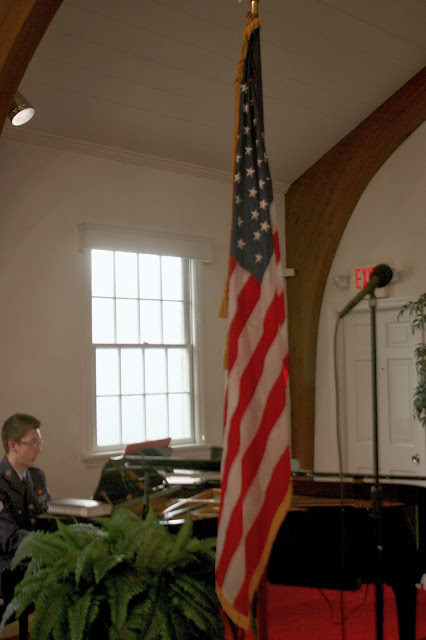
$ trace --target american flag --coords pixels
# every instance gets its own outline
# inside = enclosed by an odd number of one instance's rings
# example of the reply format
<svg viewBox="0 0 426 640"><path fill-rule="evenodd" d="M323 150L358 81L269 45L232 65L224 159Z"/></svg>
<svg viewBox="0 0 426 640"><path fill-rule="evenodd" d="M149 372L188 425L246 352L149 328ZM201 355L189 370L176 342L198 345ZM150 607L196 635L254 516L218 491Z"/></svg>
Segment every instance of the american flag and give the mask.
<svg viewBox="0 0 426 640"><path fill-rule="evenodd" d="M255 28L249 38L240 88L238 138L235 162L233 215L228 280L228 353L224 424L224 443L221 472L222 494L216 553L216 590L223 609L236 624L244 629L249 629L251 603L267 565L275 536L285 517L291 498L288 406L286 402L286 388L288 377L288 359L282 271L273 200L273 192L264 140L259 28Z"/></svg>

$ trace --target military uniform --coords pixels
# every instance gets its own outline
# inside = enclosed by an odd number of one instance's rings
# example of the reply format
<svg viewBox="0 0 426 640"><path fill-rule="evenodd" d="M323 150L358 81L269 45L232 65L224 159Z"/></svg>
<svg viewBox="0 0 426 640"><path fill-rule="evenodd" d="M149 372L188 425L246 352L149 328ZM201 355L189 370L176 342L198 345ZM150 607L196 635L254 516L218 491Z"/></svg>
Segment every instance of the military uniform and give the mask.
<svg viewBox="0 0 426 640"><path fill-rule="evenodd" d="M19 544L28 532L36 528L36 516L46 512L46 502L51 499L46 486L45 476L42 470L38 468L27 468L25 483L21 479L5 455L0 463L0 575L8 567Z"/></svg>

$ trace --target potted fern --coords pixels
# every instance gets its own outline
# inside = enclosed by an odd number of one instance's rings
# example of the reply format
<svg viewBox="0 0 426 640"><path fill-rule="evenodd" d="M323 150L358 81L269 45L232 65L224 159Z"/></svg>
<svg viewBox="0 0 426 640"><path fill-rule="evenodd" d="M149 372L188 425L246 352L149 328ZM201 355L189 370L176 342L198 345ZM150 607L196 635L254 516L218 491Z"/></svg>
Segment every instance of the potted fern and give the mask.
<svg viewBox="0 0 426 640"><path fill-rule="evenodd" d="M417 385L415 391L413 404L414 414L424 428L426 425L426 349L425 336L424 332L426 327L426 292L417 298L417 300L408 302L401 307L398 318L407 313L411 321L411 328L412 334L420 333L422 338L421 342L416 345L414 352L415 361L417 376Z"/></svg>
<svg viewBox="0 0 426 640"><path fill-rule="evenodd" d="M19 616L28 606L35 606L31 634L32 640L165 640L218 639L224 636L219 605L214 590L214 553L215 539L198 540L192 536L192 521L188 518L177 534L172 534L158 520L152 510L144 521L127 509L117 509L110 518L99 519L96 525L84 523L65 525L58 521L56 532L32 532L22 541L13 560L13 566L30 559L24 578L16 587L14 597L7 607L0 626L0 634L8 619L15 613Z"/></svg>

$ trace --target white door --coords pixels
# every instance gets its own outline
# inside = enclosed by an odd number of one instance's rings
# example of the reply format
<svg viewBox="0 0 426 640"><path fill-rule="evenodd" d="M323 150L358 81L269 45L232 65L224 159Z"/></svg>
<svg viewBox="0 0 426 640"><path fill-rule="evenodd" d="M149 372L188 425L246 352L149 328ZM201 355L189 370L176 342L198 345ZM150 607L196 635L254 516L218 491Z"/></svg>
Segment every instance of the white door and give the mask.
<svg viewBox="0 0 426 640"><path fill-rule="evenodd" d="M404 318L397 321L398 309L376 310L377 351L378 425L379 457L379 470L380 474L426 476L425 435L423 427L413 416L413 396L416 385L416 375L413 351L418 338L412 336L409 319ZM354 311L345 317L344 325L346 387L346 414L347 472L372 473L374 469L373 458L373 428L370 319L370 310Z"/></svg>

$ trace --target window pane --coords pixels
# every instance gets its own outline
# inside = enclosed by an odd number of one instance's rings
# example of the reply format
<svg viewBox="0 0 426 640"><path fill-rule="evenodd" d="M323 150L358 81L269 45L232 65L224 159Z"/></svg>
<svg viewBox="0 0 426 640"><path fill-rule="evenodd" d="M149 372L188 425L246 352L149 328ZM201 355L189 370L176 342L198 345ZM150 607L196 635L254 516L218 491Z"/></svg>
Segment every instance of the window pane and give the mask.
<svg viewBox="0 0 426 640"><path fill-rule="evenodd" d="M169 432L170 437L177 439L185 439L190 437L191 433L191 424L190 401L189 394L171 394L169 397L169 415L170 417Z"/></svg>
<svg viewBox="0 0 426 640"><path fill-rule="evenodd" d="M115 257L116 281L116 290L115 294L117 297L132 298L138 298L137 254L124 252L116 252Z"/></svg>
<svg viewBox="0 0 426 640"><path fill-rule="evenodd" d="M184 304L180 302L163 302L163 342L167 344L185 344L184 308Z"/></svg>
<svg viewBox="0 0 426 640"><path fill-rule="evenodd" d="M167 391L166 359L165 349L145 349L145 377L146 393L161 393Z"/></svg>
<svg viewBox="0 0 426 640"><path fill-rule="evenodd" d="M162 256L162 298L168 300L183 300L182 259L177 257L166 257Z"/></svg>
<svg viewBox="0 0 426 640"><path fill-rule="evenodd" d="M118 349L96 349L96 392L98 396L119 394L119 368Z"/></svg>
<svg viewBox="0 0 426 640"><path fill-rule="evenodd" d="M102 397L97 399L97 445L100 446L119 444L121 439L120 434L119 401L119 397Z"/></svg>
<svg viewBox="0 0 426 640"><path fill-rule="evenodd" d="M170 436L177 440L188 441L193 435L193 410L192 349L190 319L191 301L187 295L190 290L188 260L174 257L116 251L92 251L92 339L94 351L97 418L97 446L116 448L127 443Z"/></svg>
<svg viewBox="0 0 426 640"><path fill-rule="evenodd" d="M148 440L168 437L167 403L167 395L156 395L150 396L146 396L146 436Z"/></svg>
<svg viewBox="0 0 426 640"><path fill-rule="evenodd" d="M185 349L168 349L167 356L168 354L168 388L169 392L182 392L184 391L189 392L190 388L189 361L189 351Z"/></svg>
<svg viewBox="0 0 426 640"><path fill-rule="evenodd" d="M138 334L138 304L136 300L127 300L117 299L116 303L117 315L117 343L137 343L139 335Z"/></svg>
<svg viewBox="0 0 426 640"><path fill-rule="evenodd" d="M122 442L125 443L139 442L145 440L145 427L144 404L143 396L139 395L140 396L122 396Z"/></svg>
<svg viewBox="0 0 426 640"><path fill-rule="evenodd" d="M140 297L146 299L155 299L159 300L161 298L160 275L160 256L144 254L139 254L139 270L140 292Z"/></svg>
<svg viewBox="0 0 426 640"><path fill-rule="evenodd" d="M144 392L143 379L143 362L142 351L139 349L121 349L121 394L140 394Z"/></svg>
<svg viewBox="0 0 426 640"><path fill-rule="evenodd" d="M92 296L107 297L112 297L114 294L114 257L112 251L92 250L91 254L92 276Z"/></svg>
<svg viewBox="0 0 426 640"><path fill-rule="evenodd" d="M114 313L115 309L114 300L110 299L92 298L92 343L115 343L115 324Z"/></svg>
<svg viewBox="0 0 426 640"><path fill-rule="evenodd" d="M140 301L140 308L141 338L142 343L156 344L161 343L162 330L161 315L161 302L145 301Z"/></svg>

